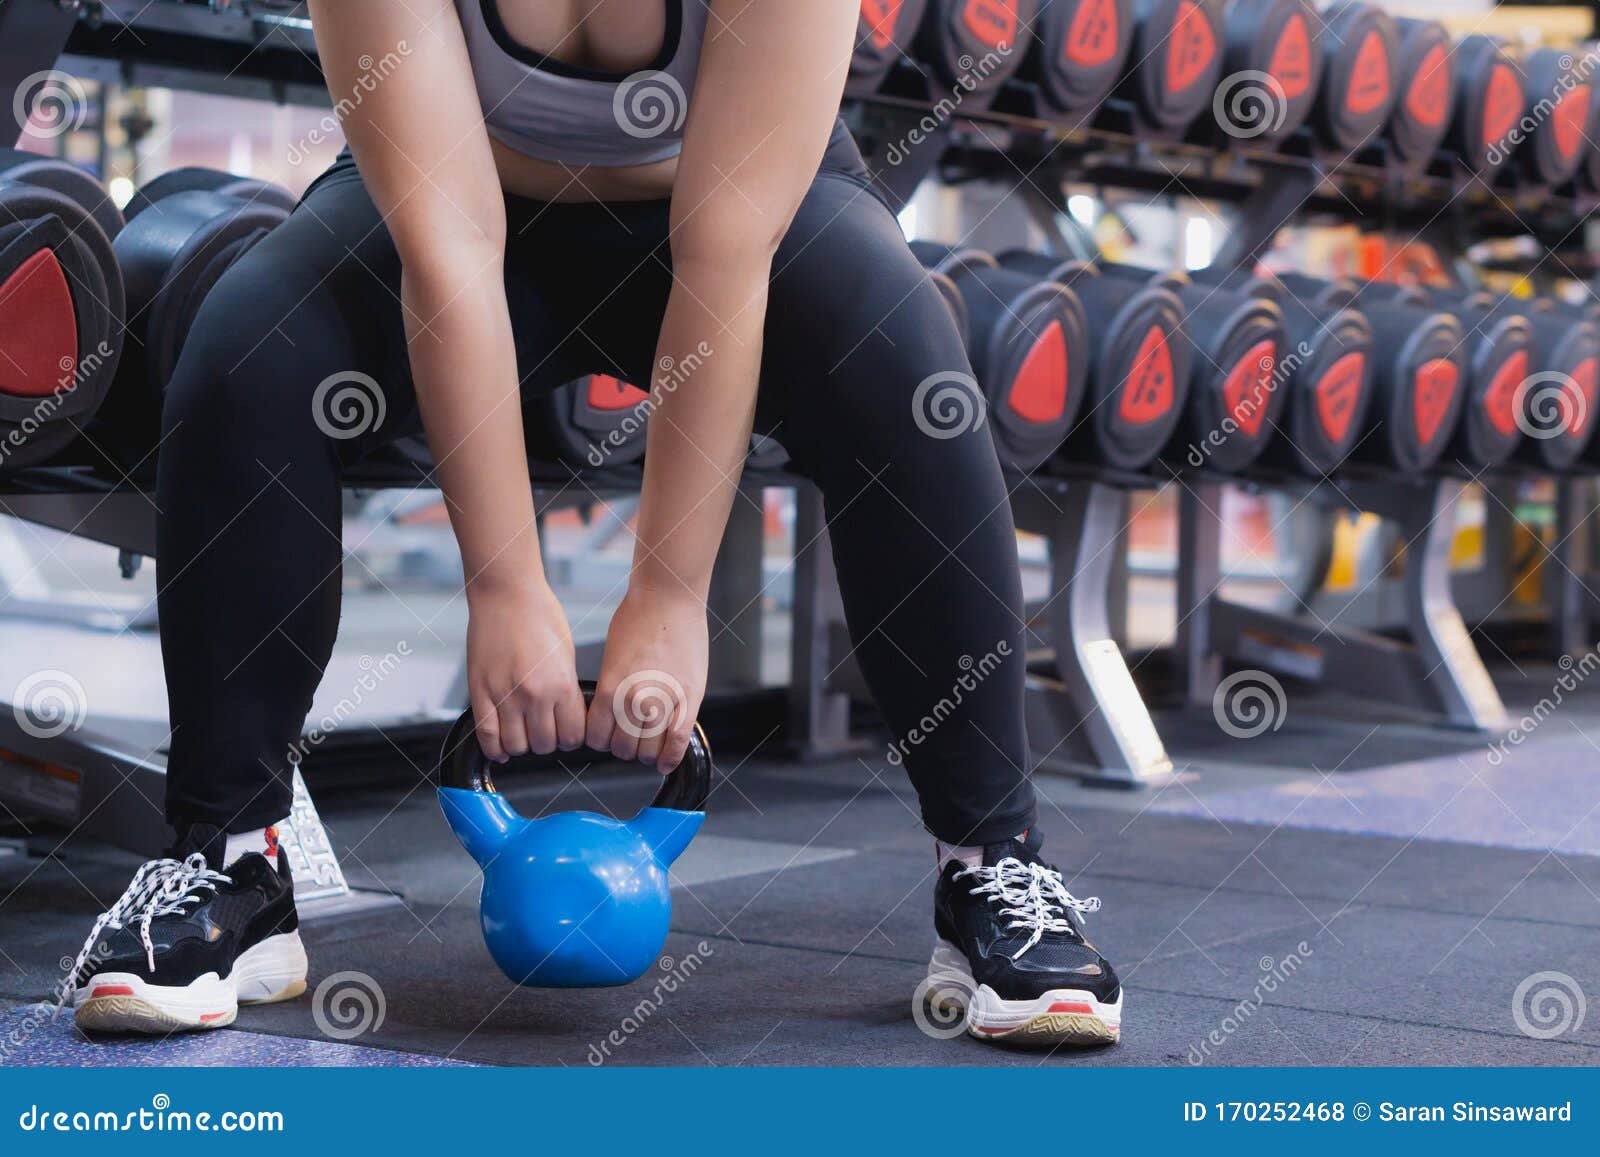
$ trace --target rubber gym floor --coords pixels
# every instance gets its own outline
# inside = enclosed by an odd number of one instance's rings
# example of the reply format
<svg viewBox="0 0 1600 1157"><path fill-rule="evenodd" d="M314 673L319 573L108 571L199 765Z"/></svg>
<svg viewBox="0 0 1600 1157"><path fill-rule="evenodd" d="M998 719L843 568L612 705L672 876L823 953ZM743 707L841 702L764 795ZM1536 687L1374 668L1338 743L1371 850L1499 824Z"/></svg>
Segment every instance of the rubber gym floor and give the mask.
<svg viewBox="0 0 1600 1157"><path fill-rule="evenodd" d="M1127 987L1123 1043L1082 1053L1009 1051L922 1031L912 1003L931 942L932 851L903 778L873 747L861 757L814 764L726 754L705 832L676 866L673 927L660 968L680 982L577 992L512 987L489 961L477 927L475 869L447 831L430 790L419 782L321 795L320 808L354 885L397 893L400 903L306 926L313 988L343 972L369 977L376 1000L369 1030L348 1040L336 1016L318 1018L314 998L242 1010L234 1027L198 1036L88 1042L39 1005L96 914L121 892L137 857L42 831L27 840L29 854L0 858L0 1034L6 1064L1067 1065L1600 1064L1600 1014L1549 1040L1514 1008L1520 985L1541 972L1564 973L1591 995L1600 989L1600 789L1588 773L1600 756L1600 688L1587 688L1496 763L1484 741L1383 717L1365 706L1294 688L1284 726L1251 740L1227 739L1207 714L1168 710L1157 717L1181 773L1167 786L1139 793L1087 788L1057 775L1038 776L1047 844L1076 894L1105 900L1088 931L1119 968ZM576 807L629 811L651 790L648 772L578 764L502 785L525 813ZM1556 668L1494 671L1511 709L1520 715L1550 691Z"/></svg>

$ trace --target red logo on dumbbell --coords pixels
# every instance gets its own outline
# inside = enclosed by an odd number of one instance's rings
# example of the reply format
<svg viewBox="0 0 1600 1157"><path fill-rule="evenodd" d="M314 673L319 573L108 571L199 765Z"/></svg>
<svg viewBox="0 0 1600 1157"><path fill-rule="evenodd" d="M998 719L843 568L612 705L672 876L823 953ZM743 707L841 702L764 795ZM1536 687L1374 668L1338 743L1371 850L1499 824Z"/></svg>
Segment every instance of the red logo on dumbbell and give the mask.
<svg viewBox="0 0 1600 1157"><path fill-rule="evenodd" d="M1340 358L1319 381L1314 391L1318 421L1329 440L1335 444L1342 444L1348 434L1362 387L1365 371L1365 355L1360 353L1349 353Z"/></svg>
<svg viewBox="0 0 1600 1157"><path fill-rule="evenodd" d="M881 51L889 48L893 43L893 36L903 0L862 0L861 11L862 18L869 28L869 41L873 47Z"/></svg>
<svg viewBox="0 0 1600 1157"><path fill-rule="evenodd" d="M1119 410L1120 419L1130 424L1144 424L1161 418L1171 409L1174 399L1174 375L1171 351L1166 332L1161 326L1152 326L1143 338L1126 378Z"/></svg>
<svg viewBox="0 0 1600 1157"><path fill-rule="evenodd" d="M1492 429L1503 437L1512 435L1517 427L1515 402L1520 385L1528 377L1529 355L1528 350L1519 350L1504 362L1494 376L1485 391L1483 402L1486 417Z"/></svg>
<svg viewBox="0 0 1600 1157"><path fill-rule="evenodd" d="M1171 93L1182 92L1204 76L1216 53L1215 33L1205 12L1191 0L1182 0L1172 27L1166 67L1167 87Z"/></svg>
<svg viewBox="0 0 1600 1157"><path fill-rule="evenodd" d="M1355 116L1363 116L1382 107L1390 96L1389 57L1382 36L1375 30L1368 32L1363 39L1352 71L1350 85L1345 102L1348 111Z"/></svg>
<svg viewBox="0 0 1600 1157"><path fill-rule="evenodd" d="M1432 47L1425 56L1407 93L1406 108L1411 119L1426 128L1433 129L1441 125L1446 117L1451 86L1452 66L1448 52L1442 43Z"/></svg>
<svg viewBox="0 0 1600 1157"><path fill-rule="evenodd" d="M1460 377L1460 367L1454 360L1439 358L1426 363L1415 372L1413 401L1414 419L1420 446L1430 446L1440 430L1454 400Z"/></svg>
<svg viewBox="0 0 1600 1157"><path fill-rule="evenodd" d="M1312 63L1309 31L1304 17L1297 13L1287 22L1274 50L1267 72L1278 82L1285 99L1294 100L1306 92L1311 82Z"/></svg>
<svg viewBox="0 0 1600 1157"><path fill-rule="evenodd" d="M1075 14L1068 33L1064 54L1065 60L1070 64L1085 68L1094 68L1108 63L1115 56L1120 28L1115 0L1083 0Z"/></svg>

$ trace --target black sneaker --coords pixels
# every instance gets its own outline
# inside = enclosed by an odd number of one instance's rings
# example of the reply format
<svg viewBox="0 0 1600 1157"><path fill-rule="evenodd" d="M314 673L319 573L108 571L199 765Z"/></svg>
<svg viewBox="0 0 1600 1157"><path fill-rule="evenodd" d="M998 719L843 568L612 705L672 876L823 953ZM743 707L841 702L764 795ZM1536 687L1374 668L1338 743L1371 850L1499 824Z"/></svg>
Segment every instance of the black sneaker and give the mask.
<svg viewBox="0 0 1600 1157"><path fill-rule="evenodd" d="M215 828L196 826L181 839L171 858L150 861L140 868L122 897L97 919L64 984L59 1004L72 1000L77 1027L90 1031L159 1033L224 1027L234 1021L240 1003L266 1003L294 998L306 990L307 959L298 932L291 873L283 851L245 854L221 872L226 837Z"/></svg>
<svg viewBox="0 0 1600 1157"><path fill-rule="evenodd" d="M1101 907L1098 899L1078 900L1065 889L1060 872L1038 858L1040 836L1036 830L1026 839L985 846L981 867L951 860L943 866L935 890L935 926L938 937L924 990L941 1015L965 1013L966 1030L978 1039L1053 1046L1107 1044L1119 1039L1123 991L1111 965L1086 941L1077 919Z"/></svg>

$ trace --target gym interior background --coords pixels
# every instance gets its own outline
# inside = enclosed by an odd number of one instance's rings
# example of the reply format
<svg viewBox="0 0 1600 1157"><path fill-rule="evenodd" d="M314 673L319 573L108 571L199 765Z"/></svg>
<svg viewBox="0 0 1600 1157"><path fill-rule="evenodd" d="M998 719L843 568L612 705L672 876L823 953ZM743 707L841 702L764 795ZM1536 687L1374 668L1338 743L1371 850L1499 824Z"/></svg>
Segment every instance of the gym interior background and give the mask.
<svg viewBox="0 0 1600 1157"><path fill-rule="evenodd" d="M420 444L360 465L347 480L343 633L309 723L290 843L313 967L311 1000L242 1010L234 1027L198 1038L90 1043L42 1014L86 926L165 839L159 802L167 724L154 607L153 415L190 319L216 277L282 218L343 145L303 6L291 0L0 0L0 71L21 138L0 160L0 858L0 1064L910 1064L1203 1065L1596 1064L1600 1019L1583 1013L1600 980L1600 662L1596 647L1600 336L1592 211L1600 194L1600 93L1594 7L1445 0L1312 4L1296 0L985 0L1019 51L939 33L956 0L867 1L844 116L966 329L984 404L930 409L929 423L987 423L1010 480L1029 608L1029 732L1051 848L1077 894L1109 897L1088 930L1123 974L1136 1016L1119 1047L1052 1056L982 1049L918 1003L934 860L907 786L855 673L816 494L784 471L781 444L755 445L714 583L712 686L704 719L720 764L705 831L673 869L675 914L660 972L685 977L671 992L520 990L496 972L477 931L476 871L441 821L430 778L444 731L464 706L461 565ZM629 385L597 377L561 391L531 463L547 558L590 677L630 560L643 433ZM501 786L526 815L575 807L624 815L651 789L648 772L571 758L517 767ZM47 249L63 274L47 300L25 264Z"/></svg>

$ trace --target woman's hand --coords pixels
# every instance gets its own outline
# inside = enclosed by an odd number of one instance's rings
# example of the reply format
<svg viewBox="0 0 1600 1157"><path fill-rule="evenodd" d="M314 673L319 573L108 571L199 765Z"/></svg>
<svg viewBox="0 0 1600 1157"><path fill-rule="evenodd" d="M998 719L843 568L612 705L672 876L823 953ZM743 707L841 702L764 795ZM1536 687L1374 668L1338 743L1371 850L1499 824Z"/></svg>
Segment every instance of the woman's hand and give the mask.
<svg viewBox="0 0 1600 1157"><path fill-rule="evenodd" d="M616 758L651 763L664 775L672 771L684 758L705 692L709 644L705 604L686 591L675 595L644 589L633 583L611 619L599 682L588 716L587 745L597 750L609 750Z"/></svg>
<svg viewBox="0 0 1600 1157"><path fill-rule="evenodd" d="M546 583L539 579L512 590L469 591L468 682L479 745L492 762L503 763L511 756L532 752L543 754L582 747L585 734L585 706L576 678L574 650L568 622L557 598Z"/></svg>

